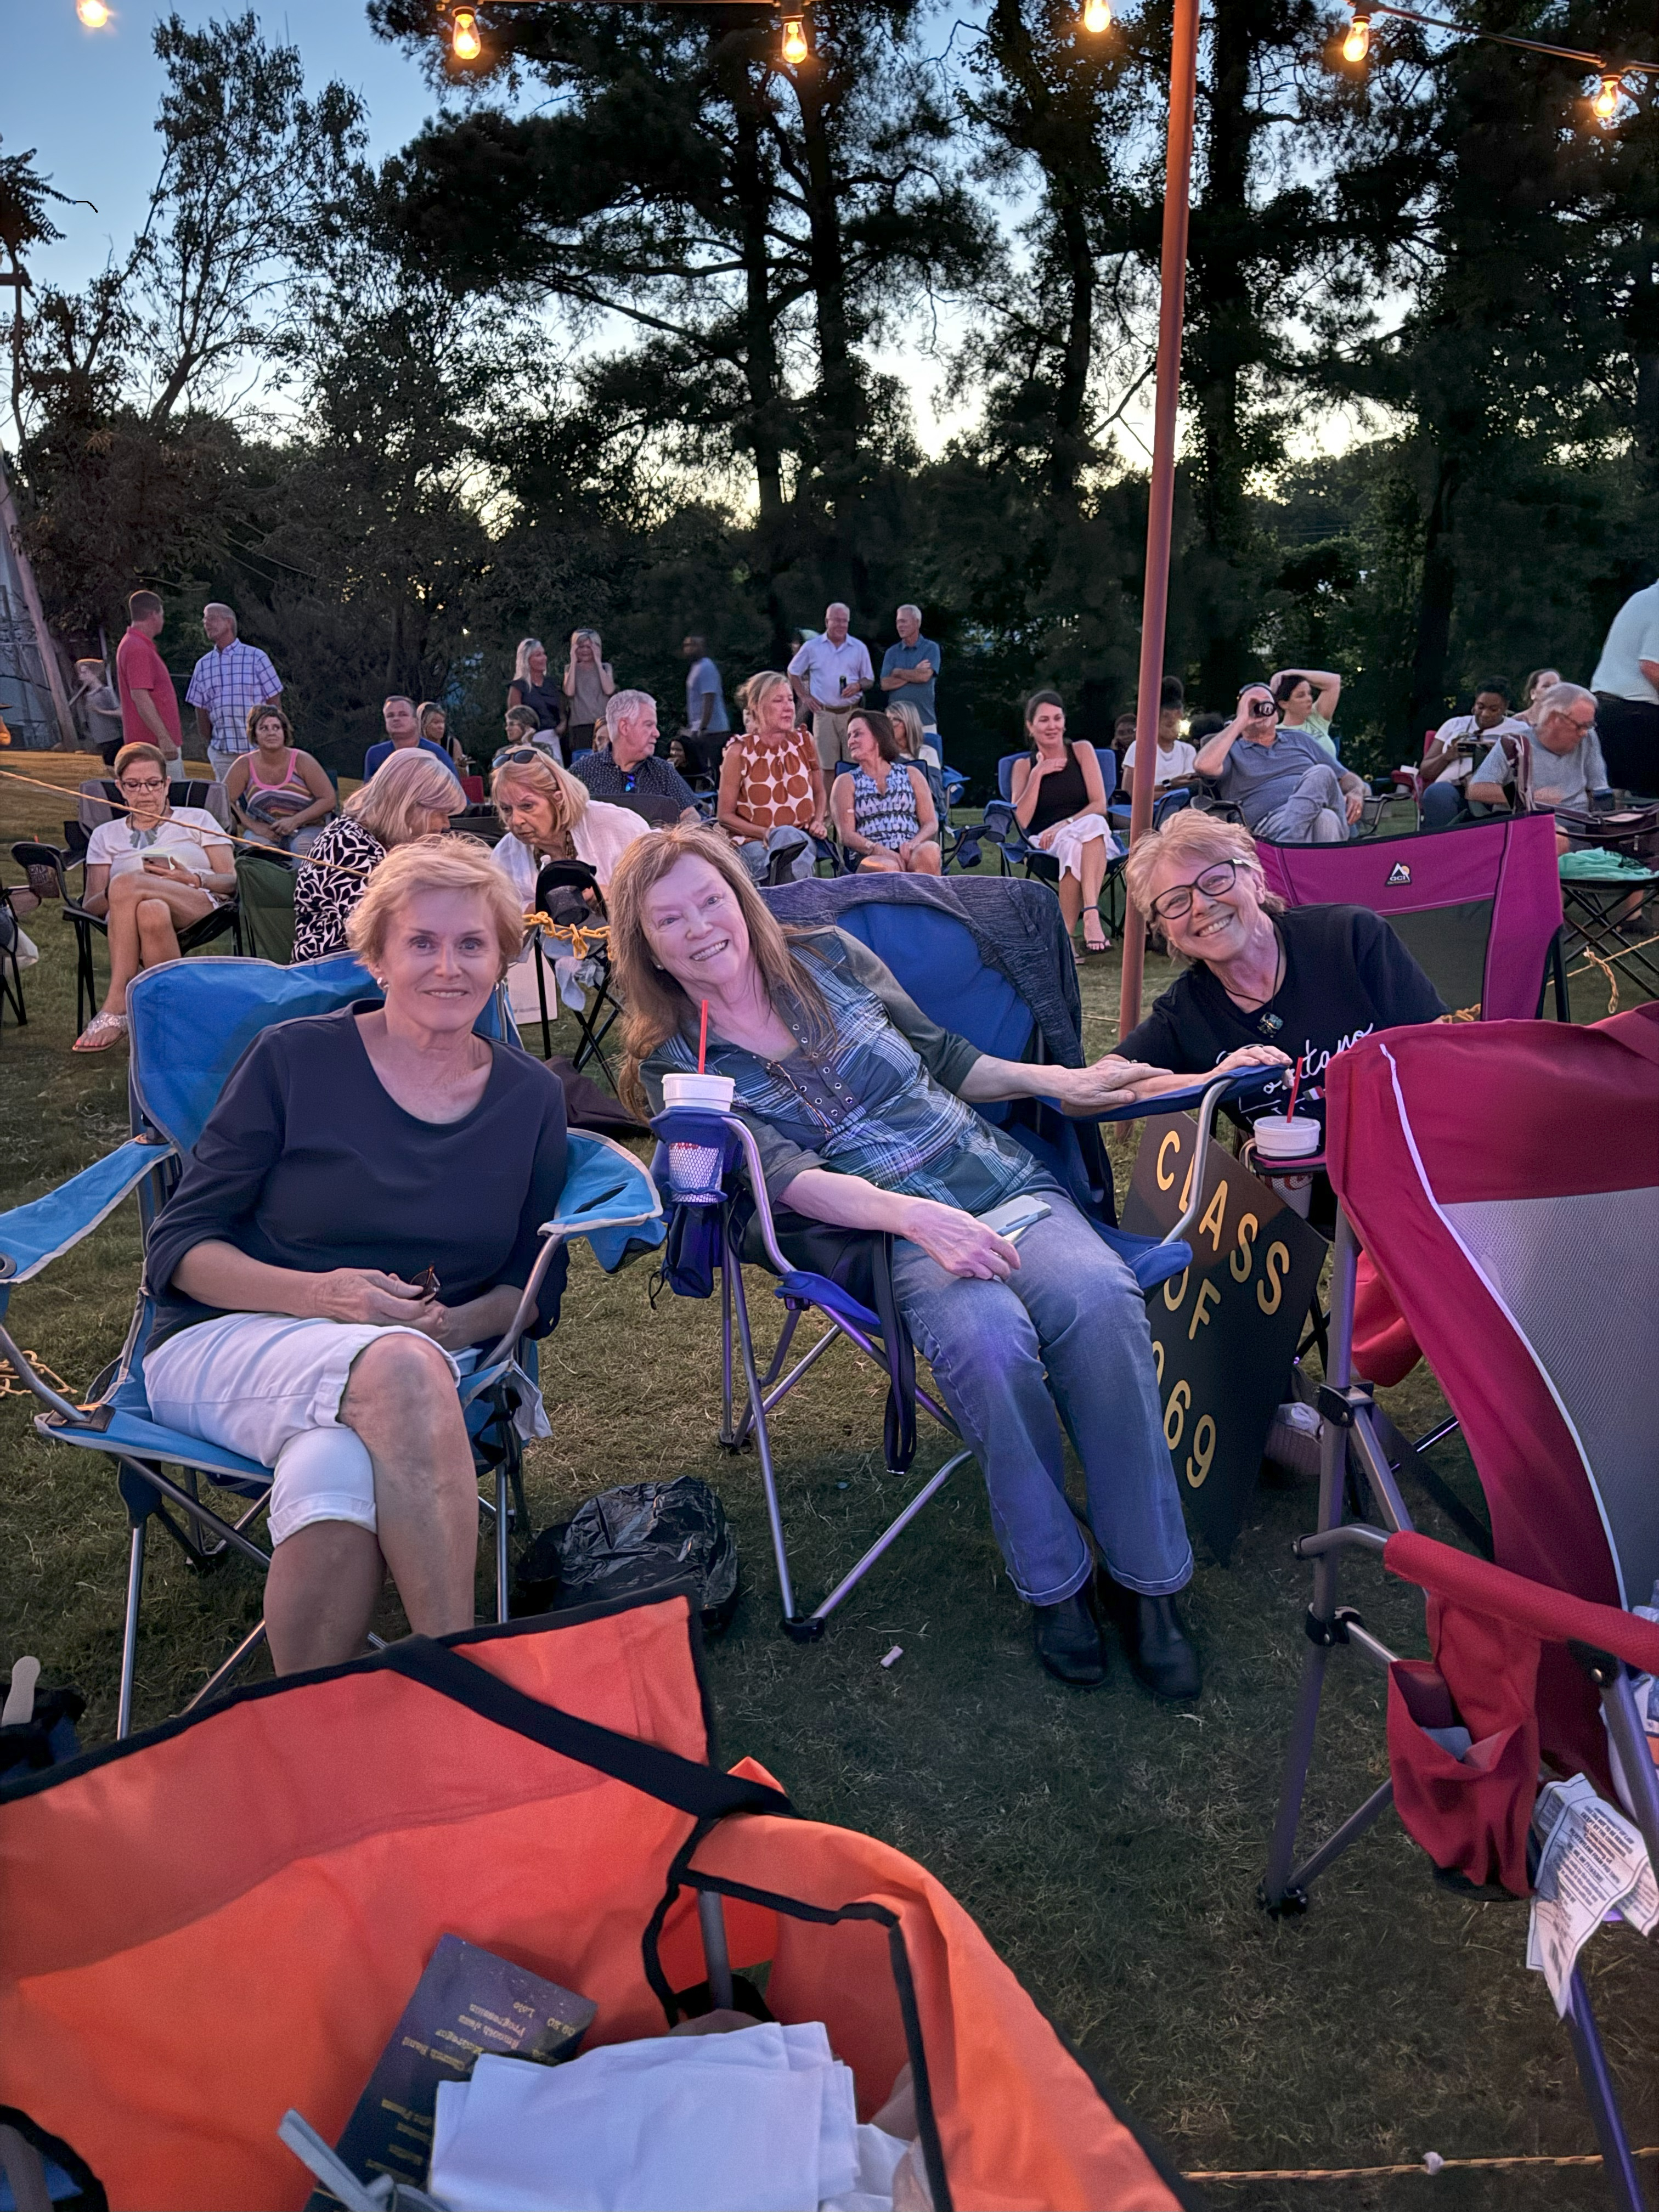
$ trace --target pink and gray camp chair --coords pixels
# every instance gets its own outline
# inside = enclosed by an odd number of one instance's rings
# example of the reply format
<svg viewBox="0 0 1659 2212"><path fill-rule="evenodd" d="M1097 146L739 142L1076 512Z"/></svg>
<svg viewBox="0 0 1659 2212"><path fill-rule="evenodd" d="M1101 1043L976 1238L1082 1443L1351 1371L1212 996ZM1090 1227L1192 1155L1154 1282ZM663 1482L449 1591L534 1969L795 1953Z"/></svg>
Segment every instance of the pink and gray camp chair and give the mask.
<svg viewBox="0 0 1659 2212"><path fill-rule="evenodd" d="M1470 823L1445 830L1332 845L1285 845L1257 842L1268 888L1291 906L1339 902L1364 907L1385 916L1453 1010L1476 1011L1482 1019L1533 1018L1542 1012L1546 980L1553 981L1557 1020L1570 1019L1561 943L1562 903L1553 816L1541 814Z"/></svg>
<svg viewBox="0 0 1659 2212"><path fill-rule="evenodd" d="M1659 1310L1644 1292L1659 1235L1659 1004L1589 1027L1522 1021L1395 1030L1365 1039L1333 1062L1328 1079L1328 1169L1340 1200L1328 1382L1320 1391L1322 1469L1317 1530L1296 1546L1315 1570L1305 1668L1261 1899L1274 1914L1305 1910L1309 1887L1393 1802L1407 1827L1454 1883L1528 1893L1527 1837L1540 1767L1586 1777L1610 1797L1609 1738L1630 1789L1628 1806L1659 1869L1659 1791L1629 1677L1659 1667L1659 1628L1630 1615L1659 1579L1659 1506L1648 1394L1659 1364ZM1356 1263L1361 1241L1426 1354L1465 1436L1491 1516L1491 1563L1416 1534L1390 1465L1380 1414L1351 1364ZM1389 1779L1299 1863L1296 1841L1328 1664L1343 1647L1388 1674ZM1368 1552L1426 1592L1433 1662L1397 1658L1340 1599L1340 1563L1350 1553ZM1573 1973L1568 2025L1617 2202L1635 2212L1643 2202L1581 1975ZM1350 1473L1368 1490L1376 1525L1350 1519L1344 1505ZM1428 1732L1462 1725L1472 1741L1461 1758ZM1588 1283L1607 1284L1612 1297L1584 1296Z"/></svg>

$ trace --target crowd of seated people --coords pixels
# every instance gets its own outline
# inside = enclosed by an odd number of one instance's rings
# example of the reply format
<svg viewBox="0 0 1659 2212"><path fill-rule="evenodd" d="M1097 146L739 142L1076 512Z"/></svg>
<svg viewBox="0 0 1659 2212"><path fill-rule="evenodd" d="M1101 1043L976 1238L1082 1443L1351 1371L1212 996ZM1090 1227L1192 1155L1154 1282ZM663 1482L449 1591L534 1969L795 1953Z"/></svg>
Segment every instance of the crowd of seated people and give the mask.
<svg viewBox="0 0 1659 2212"><path fill-rule="evenodd" d="M537 641L524 641L489 791L503 834L493 850L451 834L461 757L441 710L391 696L362 786L343 805L276 707L255 707L228 793L239 828L289 845L296 859L295 959L356 950L379 999L263 1032L234 1073L153 1236L149 1276L160 1300L145 1371L157 1418L275 1467L267 1620L279 1669L330 1663L357 1652L388 1571L417 1632L470 1626L477 1492L454 1388L462 1364L507 1329L564 1174L565 1105L558 1079L539 1062L473 1035L485 999L505 980L518 1018L530 1012L524 922L548 863L571 867L573 915L603 911L626 1044L623 1091L638 1112L661 1111L664 1079L698 1065L730 1078L782 1215L891 1236L897 1305L981 1469L1010 1581L1030 1608L1036 1655L1058 1679L1086 1688L1104 1679L1109 1620L1139 1679L1161 1696L1196 1696L1200 1667L1175 1599L1193 1571L1141 1292L1045 1164L973 1109L1039 1097L1079 1115L1155 1102L1214 1072L1263 1071L1249 1113L1278 1107L1294 1066L1304 1110L1320 1115L1329 1061L1371 1030L1445 1018L1435 988L1383 919L1356 906L1284 908L1268 892L1255 839L1337 842L1352 832L1364 787L1334 757L1335 673L1287 670L1243 688L1232 716L1186 719L1179 682L1164 684L1152 775L1155 799L1183 790L1231 802L1240 822L1197 805L1168 812L1127 856L1129 906L1184 969L1112 1054L1084 1068L998 1060L926 1017L875 955L841 930L781 928L759 890L811 872L830 832L858 870L938 874L944 811L922 707L938 667L918 621L887 671L890 710L822 691L826 672L849 661L845 629L795 675L763 671L734 693L742 726L722 740L713 820L660 746L655 699L616 682L596 633L577 631L559 684ZM177 932L234 890L229 846L210 816L171 806L162 754L137 744L115 763L126 813L93 836L86 894L109 919L112 989L81 1049L115 1041L132 975L177 951ZM1541 670L1518 715L1497 680L1440 730L1425 762L1426 828L1485 807L1578 807L1605 781L1592 693ZM1010 795L1018 828L1059 864L1058 901L1087 953L1106 948L1098 902L1114 842L1095 748L1073 741L1059 692L1030 697ZM1064 1496L1063 1437L1083 1464L1086 1534ZM1014 1242L990 1217L1015 1201L1043 1209ZM563 1263L550 1275L532 1325L552 1326ZM1121 781L1131 793L1139 769L1130 721ZM713 665L695 637L700 712Z"/></svg>

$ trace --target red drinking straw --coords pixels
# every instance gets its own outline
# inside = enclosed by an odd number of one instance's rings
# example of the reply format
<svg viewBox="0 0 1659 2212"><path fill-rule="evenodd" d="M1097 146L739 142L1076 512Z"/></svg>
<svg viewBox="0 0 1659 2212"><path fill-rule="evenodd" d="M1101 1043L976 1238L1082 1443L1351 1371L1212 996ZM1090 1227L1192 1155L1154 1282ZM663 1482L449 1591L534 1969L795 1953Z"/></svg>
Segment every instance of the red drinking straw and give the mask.
<svg viewBox="0 0 1659 2212"><path fill-rule="evenodd" d="M701 1016L698 1065L699 1075L704 1074L705 1067L708 1015L708 1002L705 1000L701 1002Z"/></svg>
<svg viewBox="0 0 1659 2212"><path fill-rule="evenodd" d="M1285 1115L1286 1120L1294 1118L1304 1063L1304 1056L1298 1055L1294 1066L1292 1081Z"/></svg>

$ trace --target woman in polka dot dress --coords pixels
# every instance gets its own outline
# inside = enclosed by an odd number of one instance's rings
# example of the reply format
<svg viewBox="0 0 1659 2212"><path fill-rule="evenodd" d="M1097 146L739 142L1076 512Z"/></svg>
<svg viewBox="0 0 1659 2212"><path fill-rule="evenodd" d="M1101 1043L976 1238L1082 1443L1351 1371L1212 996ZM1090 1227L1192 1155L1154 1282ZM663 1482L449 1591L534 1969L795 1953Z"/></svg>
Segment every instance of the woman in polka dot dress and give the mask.
<svg viewBox="0 0 1659 2212"><path fill-rule="evenodd" d="M716 820L733 839L744 865L756 880L778 882L811 874L816 858L811 839L827 835L826 799L823 771L813 738L795 725L795 696L786 675L767 671L751 678L746 689L744 734L727 744L721 763Z"/></svg>

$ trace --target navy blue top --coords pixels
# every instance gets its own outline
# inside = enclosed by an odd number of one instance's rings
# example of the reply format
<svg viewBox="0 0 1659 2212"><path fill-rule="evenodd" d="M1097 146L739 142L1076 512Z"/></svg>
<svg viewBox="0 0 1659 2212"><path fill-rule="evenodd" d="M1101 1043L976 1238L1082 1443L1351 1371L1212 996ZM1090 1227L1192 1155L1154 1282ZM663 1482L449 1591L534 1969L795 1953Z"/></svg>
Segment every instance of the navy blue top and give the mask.
<svg viewBox="0 0 1659 2212"><path fill-rule="evenodd" d="M394 752L392 740L386 739L368 748L364 757L362 781L368 781ZM459 783L460 774L452 757L444 747L422 737L418 742L418 749L424 750L442 762Z"/></svg>
<svg viewBox="0 0 1659 2212"><path fill-rule="evenodd" d="M1272 1043L1304 1064L1297 1110L1323 1121L1325 1073L1333 1056L1376 1030L1435 1021L1446 1011L1431 982L1384 918L1368 909L1340 904L1292 908L1273 917L1284 953L1284 976L1277 994L1260 1008L1238 1008L1209 968L1194 962L1155 1003L1148 1015L1115 1048L1125 1058L1179 1073L1201 1076L1234 1051L1249 1044ZM1292 1071L1285 1069L1239 1110L1249 1118L1283 1111Z"/></svg>
<svg viewBox="0 0 1659 2212"><path fill-rule="evenodd" d="M376 1077L355 1019L378 1002L368 1000L350 1008L275 1024L259 1033L233 1071L149 1240L145 1279L157 1303L151 1345L216 1312L170 1288L174 1270L196 1244L220 1240L267 1264L312 1273L343 1267L378 1268L412 1281L435 1267L440 1303L456 1306L503 1284L523 1288L536 1259L538 1226L552 1217L566 1176L566 1127L562 1087L543 1063L512 1046L491 1043L494 1063L480 1103L459 1121L437 1126L398 1107ZM556 1324L568 1263L561 1249L544 1277L531 1333L543 1334Z"/></svg>

